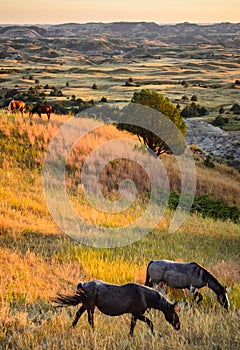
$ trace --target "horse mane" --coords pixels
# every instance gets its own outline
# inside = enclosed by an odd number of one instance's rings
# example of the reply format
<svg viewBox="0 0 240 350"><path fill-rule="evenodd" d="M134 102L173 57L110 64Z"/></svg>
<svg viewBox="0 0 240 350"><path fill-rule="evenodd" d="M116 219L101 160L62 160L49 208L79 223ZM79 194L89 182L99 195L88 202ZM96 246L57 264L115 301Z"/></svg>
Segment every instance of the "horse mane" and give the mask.
<svg viewBox="0 0 240 350"><path fill-rule="evenodd" d="M160 303L162 307L162 311L165 312L169 311L174 305L169 299L160 292L157 290L150 288L152 287L145 286L143 287L148 288L151 295L155 294L160 300Z"/></svg>
<svg viewBox="0 0 240 350"><path fill-rule="evenodd" d="M173 303L169 301L166 297L159 292L158 293L160 297L161 301L161 302L163 306L163 311L167 311L171 309L174 305Z"/></svg>
<svg viewBox="0 0 240 350"><path fill-rule="evenodd" d="M206 280L207 284L210 279L213 283L216 283L219 287L224 288L222 285L214 275L209 271L201 265L195 262L191 262L191 264L194 264L196 266L200 267L200 268L204 273L204 280L206 277Z"/></svg>

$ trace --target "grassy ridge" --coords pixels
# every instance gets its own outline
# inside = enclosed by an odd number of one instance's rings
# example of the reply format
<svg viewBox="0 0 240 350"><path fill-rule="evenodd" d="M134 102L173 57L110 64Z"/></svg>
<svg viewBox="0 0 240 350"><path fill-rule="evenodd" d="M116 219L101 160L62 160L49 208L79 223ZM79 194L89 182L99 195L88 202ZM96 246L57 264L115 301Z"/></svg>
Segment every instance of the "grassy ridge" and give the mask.
<svg viewBox="0 0 240 350"><path fill-rule="evenodd" d="M169 210L153 231L142 239L128 246L111 249L100 249L84 246L64 235L52 220L45 203L42 188L40 167L41 162L35 167L23 166L15 161L19 155L18 150L3 153L0 171L0 192L1 196L0 219L0 240L1 244L0 257L0 349L7 349L85 349L204 349L240 349L239 331L240 285L240 226L232 222L204 218L199 214L189 215L184 223L176 233L169 233L167 229L171 220L173 213ZM221 308L213 292L206 287L203 291L204 299L202 305L193 308L183 307L179 311L183 327L179 332L175 332L160 313L149 312L149 316L153 321L157 336L152 337L145 324L137 323L134 339L129 339L125 334L129 332L130 315L111 318L96 312L96 329L93 333L84 314L75 330L69 328L76 310L72 308L61 310L53 309L49 298L59 292L72 293L78 281L97 278L116 283L125 283L129 281L144 283L148 260L162 258L180 260L194 260L204 265L224 284L232 288L230 295L231 309L228 314ZM238 179L230 168L225 167L209 170L200 165L197 169L198 174L199 188L206 188L206 182L201 181L205 174L208 178L208 190L210 194L217 181L222 181L222 186L216 188L215 194L219 199L219 192L227 204L239 203L236 193ZM6 137L6 127L19 130L25 127L23 135L32 135L34 145L39 142L38 151L42 146L42 138L54 133L61 124L61 120L53 117L54 121L48 124L34 119L31 125L19 120L18 124L1 119L0 128ZM85 213L87 219L100 220L112 225L125 224L136 217L134 211L129 210L125 219L119 215L102 217L91 209L79 191L77 196L73 185L72 195L76 209ZM109 129L100 131L97 138L103 141L116 136L114 131ZM173 187L177 185L177 173L174 169L174 164L170 169L170 161L166 158L165 163L169 170ZM185 300L184 294L180 291L168 290L170 299ZM87 153L89 145L94 146L96 136L91 136L91 142L85 144ZM9 137L0 140L10 141L11 133ZM70 180L68 184L70 191L72 184ZM231 189L231 197L226 189ZM44 132L40 134L41 126ZM190 295L187 300L191 301Z"/></svg>

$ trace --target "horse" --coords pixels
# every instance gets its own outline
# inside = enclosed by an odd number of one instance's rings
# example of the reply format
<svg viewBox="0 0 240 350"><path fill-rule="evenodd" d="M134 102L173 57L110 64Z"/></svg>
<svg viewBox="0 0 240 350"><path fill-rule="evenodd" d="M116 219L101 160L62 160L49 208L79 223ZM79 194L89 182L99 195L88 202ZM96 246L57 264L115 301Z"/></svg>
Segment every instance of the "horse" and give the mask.
<svg viewBox="0 0 240 350"><path fill-rule="evenodd" d="M153 335L154 333L153 324L150 319L143 315L148 308L156 309L163 312L167 321L173 326L175 330L180 330L180 321L177 312L177 308L176 304L170 302L159 292L151 288L135 283L130 283L122 285L111 284L98 280L91 280L91 281L78 283L75 295L65 295L58 293L56 298L51 298L53 302L58 304L56 307L68 306L82 304L78 310L72 323L72 327L75 327L82 314L87 310L89 324L94 330L94 320L93 316L95 307L97 307L103 314L111 316L117 316L128 313L132 314L129 335L133 336L133 331L137 321L140 320L146 323L149 327Z"/></svg>
<svg viewBox="0 0 240 350"><path fill-rule="evenodd" d="M201 294L198 289L206 286L210 288L217 296L217 300L227 311L230 306L226 288L208 271L202 266L195 262L177 262L166 260L154 260L149 262L147 268L145 285L150 287L155 286L162 282L166 284L170 287L178 289L187 289L194 294L194 301L198 298L197 302L199 303L203 298Z"/></svg>
<svg viewBox="0 0 240 350"><path fill-rule="evenodd" d="M53 109L51 105L37 104L37 105L33 107L33 108L29 113L29 117L32 117L34 113L37 113L41 119L41 114L47 114L48 118L49 121L50 119L50 115L53 111Z"/></svg>
<svg viewBox="0 0 240 350"><path fill-rule="evenodd" d="M26 108L25 103L21 100L12 100L9 104L7 109L7 113L9 116L10 112L11 112L16 115L17 111L19 111L22 115L23 116L24 116L25 106Z"/></svg>

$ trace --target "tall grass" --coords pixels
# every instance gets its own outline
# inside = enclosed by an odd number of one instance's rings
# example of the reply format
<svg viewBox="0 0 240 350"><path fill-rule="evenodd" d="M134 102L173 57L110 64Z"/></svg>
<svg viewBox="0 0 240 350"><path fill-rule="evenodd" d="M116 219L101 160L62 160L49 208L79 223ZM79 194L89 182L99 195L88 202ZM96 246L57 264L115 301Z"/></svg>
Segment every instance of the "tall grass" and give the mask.
<svg viewBox="0 0 240 350"><path fill-rule="evenodd" d="M0 118L1 145L9 143L2 156L0 172L0 193L1 197L0 218L0 349L97 349L236 349L240 348L239 328L240 288L240 226L232 222L204 218L199 214L190 214L176 233L169 233L167 229L174 213L168 209L163 219L153 231L140 240L127 246L109 249L98 249L82 245L63 234L53 221L46 206L42 190L41 163L46 145L61 124L61 117L55 117L49 124L36 119L31 123L24 119L10 120L4 117ZM194 260L204 265L223 283L232 289L229 295L231 306L230 312L226 313L217 301L215 294L206 287L203 291L203 304L190 307L191 297L185 297L181 291L168 290L169 299L182 300L182 306L179 312L182 325L180 332L175 332L165 320L162 313L148 311L148 315L152 320L157 333L153 338L145 324L137 322L134 338L128 338L130 315L113 318L105 316L96 310L96 328L94 333L88 324L86 315L82 316L76 329L70 327L76 308L53 309L50 298L58 292L67 293L74 292L77 282L97 278L114 283L126 283L130 281L144 283L147 264L149 260L162 258L178 260ZM145 207L140 201L123 215L102 213L93 209L83 196L82 189L74 184L75 176L69 173L68 188L76 210L88 220L111 226L124 226L136 218ZM215 191L216 198L220 197L230 204L239 203L237 192L238 176L229 168L220 166L215 169L209 170L200 165L197 169L200 184L205 175L208 176L209 188L204 178L204 191ZM112 127L105 127L94 134L88 135L89 139L70 160L70 165L78 155L82 161L91 149L112 137L122 136ZM29 163L23 164L19 157L25 144L30 145L31 139L37 150L40 161L33 158L34 167L29 167ZM178 175L171 157L164 159L173 187L177 189ZM18 145L22 142L23 148L13 148L13 142ZM222 179L222 187L215 184ZM103 185L107 174L103 173Z"/></svg>

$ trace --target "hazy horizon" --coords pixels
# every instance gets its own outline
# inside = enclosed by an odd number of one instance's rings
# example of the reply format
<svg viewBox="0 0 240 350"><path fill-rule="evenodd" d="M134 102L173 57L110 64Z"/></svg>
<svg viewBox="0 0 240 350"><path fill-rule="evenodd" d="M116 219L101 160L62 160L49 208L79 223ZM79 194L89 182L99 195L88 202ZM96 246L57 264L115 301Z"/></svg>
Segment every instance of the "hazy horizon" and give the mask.
<svg viewBox="0 0 240 350"><path fill-rule="evenodd" d="M4 26L19 25L17 26L34 25L38 25L45 26L54 25L75 24L88 24L95 23L100 24L100 23L104 24L117 23L141 23L139 22L146 23L154 23L160 25L174 25L187 23L191 24L204 25L211 25L223 23L238 24L240 24L240 21L236 22L232 21L232 22L228 21L204 22L206 23L196 22L185 21L181 22L168 22L170 23L165 22L163 23L154 21L134 20L130 21L124 20L118 20L113 21L90 21L82 22L70 21L55 23L54 22L44 23L39 22L39 23L34 22L24 23L13 23L15 22L9 23L1 23L0 21L0 25Z"/></svg>
<svg viewBox="0 0 240 350"><path fill-rule="evenodd" d="M14 0L1 0L0 24L53 24L76 23L88 23L92 22L96 23L129 22L154 22L160 24L174 24L186 22L201 24L210 24L224 22L239 23L240 4L240 0L199 0L196 3L191 0L172 0L162 3L158 0L149 0L144 2L123 0L120 3L113 0L90 0L86 1L80 0L48 0L34 0L21 0L21 2Z"/></svg>

